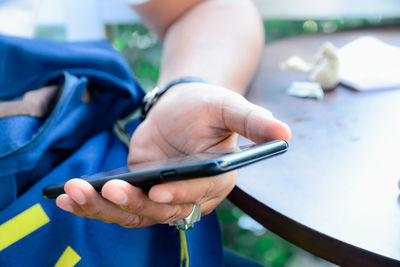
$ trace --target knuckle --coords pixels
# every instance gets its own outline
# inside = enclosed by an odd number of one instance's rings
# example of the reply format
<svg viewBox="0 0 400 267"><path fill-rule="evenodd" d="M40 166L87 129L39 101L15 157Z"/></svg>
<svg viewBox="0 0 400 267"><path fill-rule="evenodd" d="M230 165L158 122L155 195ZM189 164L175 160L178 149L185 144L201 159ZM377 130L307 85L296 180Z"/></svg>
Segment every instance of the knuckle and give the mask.
<svg viewBox="0 0 400 267"><path fill-rule="evenodd" d="M194 204L196 205L200 205L205 202L213 198L213 191L215 187L215 181L212 179L208 179L207 181L207 185L204 192L200 198L196 200L195 200Z"/></svg>
<svg viewBox="0 0 400 267"><path fill-rule="evenodd" d="M245 135L251 137L252 132L250 126L251 125L250 122L255 111L253 110L251 110L247 112L245 119L243 122L243 126L242 126L244 130Z"/></svg>
<svg viewBox="0 0 400 267"><path fill-rule="evenodd" d="M160 221L161 224L165 224L185 217L184 214L182 217L182 208L175 208L171 210L173 211L168 212L165 217L161 218Z"/></svg>
<svg viewBox="0 0 400 267"><path fill-rule="evenodd" d="M132 214L128 216L119 224L119 225L125 228L136 228L141 225L142 219L140 216L137 216Z"/></svg>
<svg viewBox="0 0 400 267"><path fill-rule="evenodd" d="M140 199L135 199L135 201L131 202L126 206L124 206L124 210L126 210L131 213L135 214L139 214L143 211L145 207L145 203L144 203L143 199L139 198Z"/></svg>
<svg viewBox="0 0 400 267"><path fill-rule="evenodd" d="M103 213L102 209L99 207L95 205L86 205L81 207L86 217L91 218L97 219L102 217Z"/></svg>

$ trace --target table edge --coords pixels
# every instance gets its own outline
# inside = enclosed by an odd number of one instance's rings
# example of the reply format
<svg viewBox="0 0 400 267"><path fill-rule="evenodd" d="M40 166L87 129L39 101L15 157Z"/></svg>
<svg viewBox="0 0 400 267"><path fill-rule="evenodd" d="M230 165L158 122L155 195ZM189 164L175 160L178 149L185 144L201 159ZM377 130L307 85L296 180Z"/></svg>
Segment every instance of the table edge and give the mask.
<svg viewBox="0 0 400 267"><path fill-rule="evenodd" d="M278 212L262 203L251 196L237 186L236 185L228 196L228 198L232 203L269 230L274 233L293 244L315 255L341 266L399 266L400 262L398 260L377 254L344 242L322 233L298 222Z"/></svg>

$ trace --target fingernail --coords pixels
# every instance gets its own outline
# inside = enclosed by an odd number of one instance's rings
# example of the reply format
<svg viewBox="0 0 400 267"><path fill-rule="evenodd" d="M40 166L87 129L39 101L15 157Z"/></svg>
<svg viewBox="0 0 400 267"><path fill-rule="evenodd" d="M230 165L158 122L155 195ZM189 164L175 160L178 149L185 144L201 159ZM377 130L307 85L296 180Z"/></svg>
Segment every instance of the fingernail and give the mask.
<svg viewBox="0 0 400 267"><path fill-rule="evenodd" d="M116 204L123 206L127 204L128 200L128 196L127 195L124 191L120 190L116 190L118 191L113 192L111 201L115 203Z"/></svg>
<svg viewBox="0 0 400 267"><path fill-rule="evenodd" d="M57 206L61 209L65 211L73 213L74 209L73 209L72 205L68 204L68 202L70 198L67 194L61 194L61 195L57 197L56 202Z"/></svg>
<svg viewBox="0 0 400 267"><path fill-rule="evenodd" d="M153 194L153 195L152 199L157 202L162 203L167 203L171 202L173 197L171 193L169 192L164 192L157 194Z"/></svg>
<svg viewBox="0 0 400 267"><path fill-rule="evenodd" d="M85 196L84 195L80 190L76 189L72 189L69 194L72 199L80 205L84 205L86 202Z"/></svg>

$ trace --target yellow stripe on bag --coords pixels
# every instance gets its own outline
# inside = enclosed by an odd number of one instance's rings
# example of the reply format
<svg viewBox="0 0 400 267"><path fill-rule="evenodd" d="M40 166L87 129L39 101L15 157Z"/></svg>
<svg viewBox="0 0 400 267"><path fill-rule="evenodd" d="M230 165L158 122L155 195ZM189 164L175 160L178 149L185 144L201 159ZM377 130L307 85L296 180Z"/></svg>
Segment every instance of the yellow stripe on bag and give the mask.
<svg viewBox="0 0 400 267"><path fill-rule="evenodd" d="M0 252L4 249L30 234L49 222L50 220L40 204L36 204L17 215L11 219L0 225Z"/></svg>
<svg viewBox="0 0 400 267"><path fill-rule="evenodd" d="M81 257L69 246L68 246L63 253L55 265L55 267L72 267L76 265L81 259Z"/></svg>

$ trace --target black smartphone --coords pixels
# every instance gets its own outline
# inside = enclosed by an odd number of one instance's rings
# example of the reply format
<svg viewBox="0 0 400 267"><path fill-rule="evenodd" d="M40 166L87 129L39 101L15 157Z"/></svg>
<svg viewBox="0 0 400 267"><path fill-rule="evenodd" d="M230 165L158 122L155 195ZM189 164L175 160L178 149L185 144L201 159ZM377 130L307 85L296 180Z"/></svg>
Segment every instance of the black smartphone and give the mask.
<svg viewBox="0 0 400 267"><path fill-rule="evenodd" d="M270 142L239 147L237 149L220 151L212 151L156 161L137 163L124 167L91 175L86 175L80 178L87 180L99 193L104 184L111 179L120 179L147 190L155 184L172 181L213 176L234 170L250 164L285 152L288 148L288 143L280 140ZM64 184L59 184L55 185L50 185L42 189L43 195L47 198L55 198L64 192Z"/></svg>

